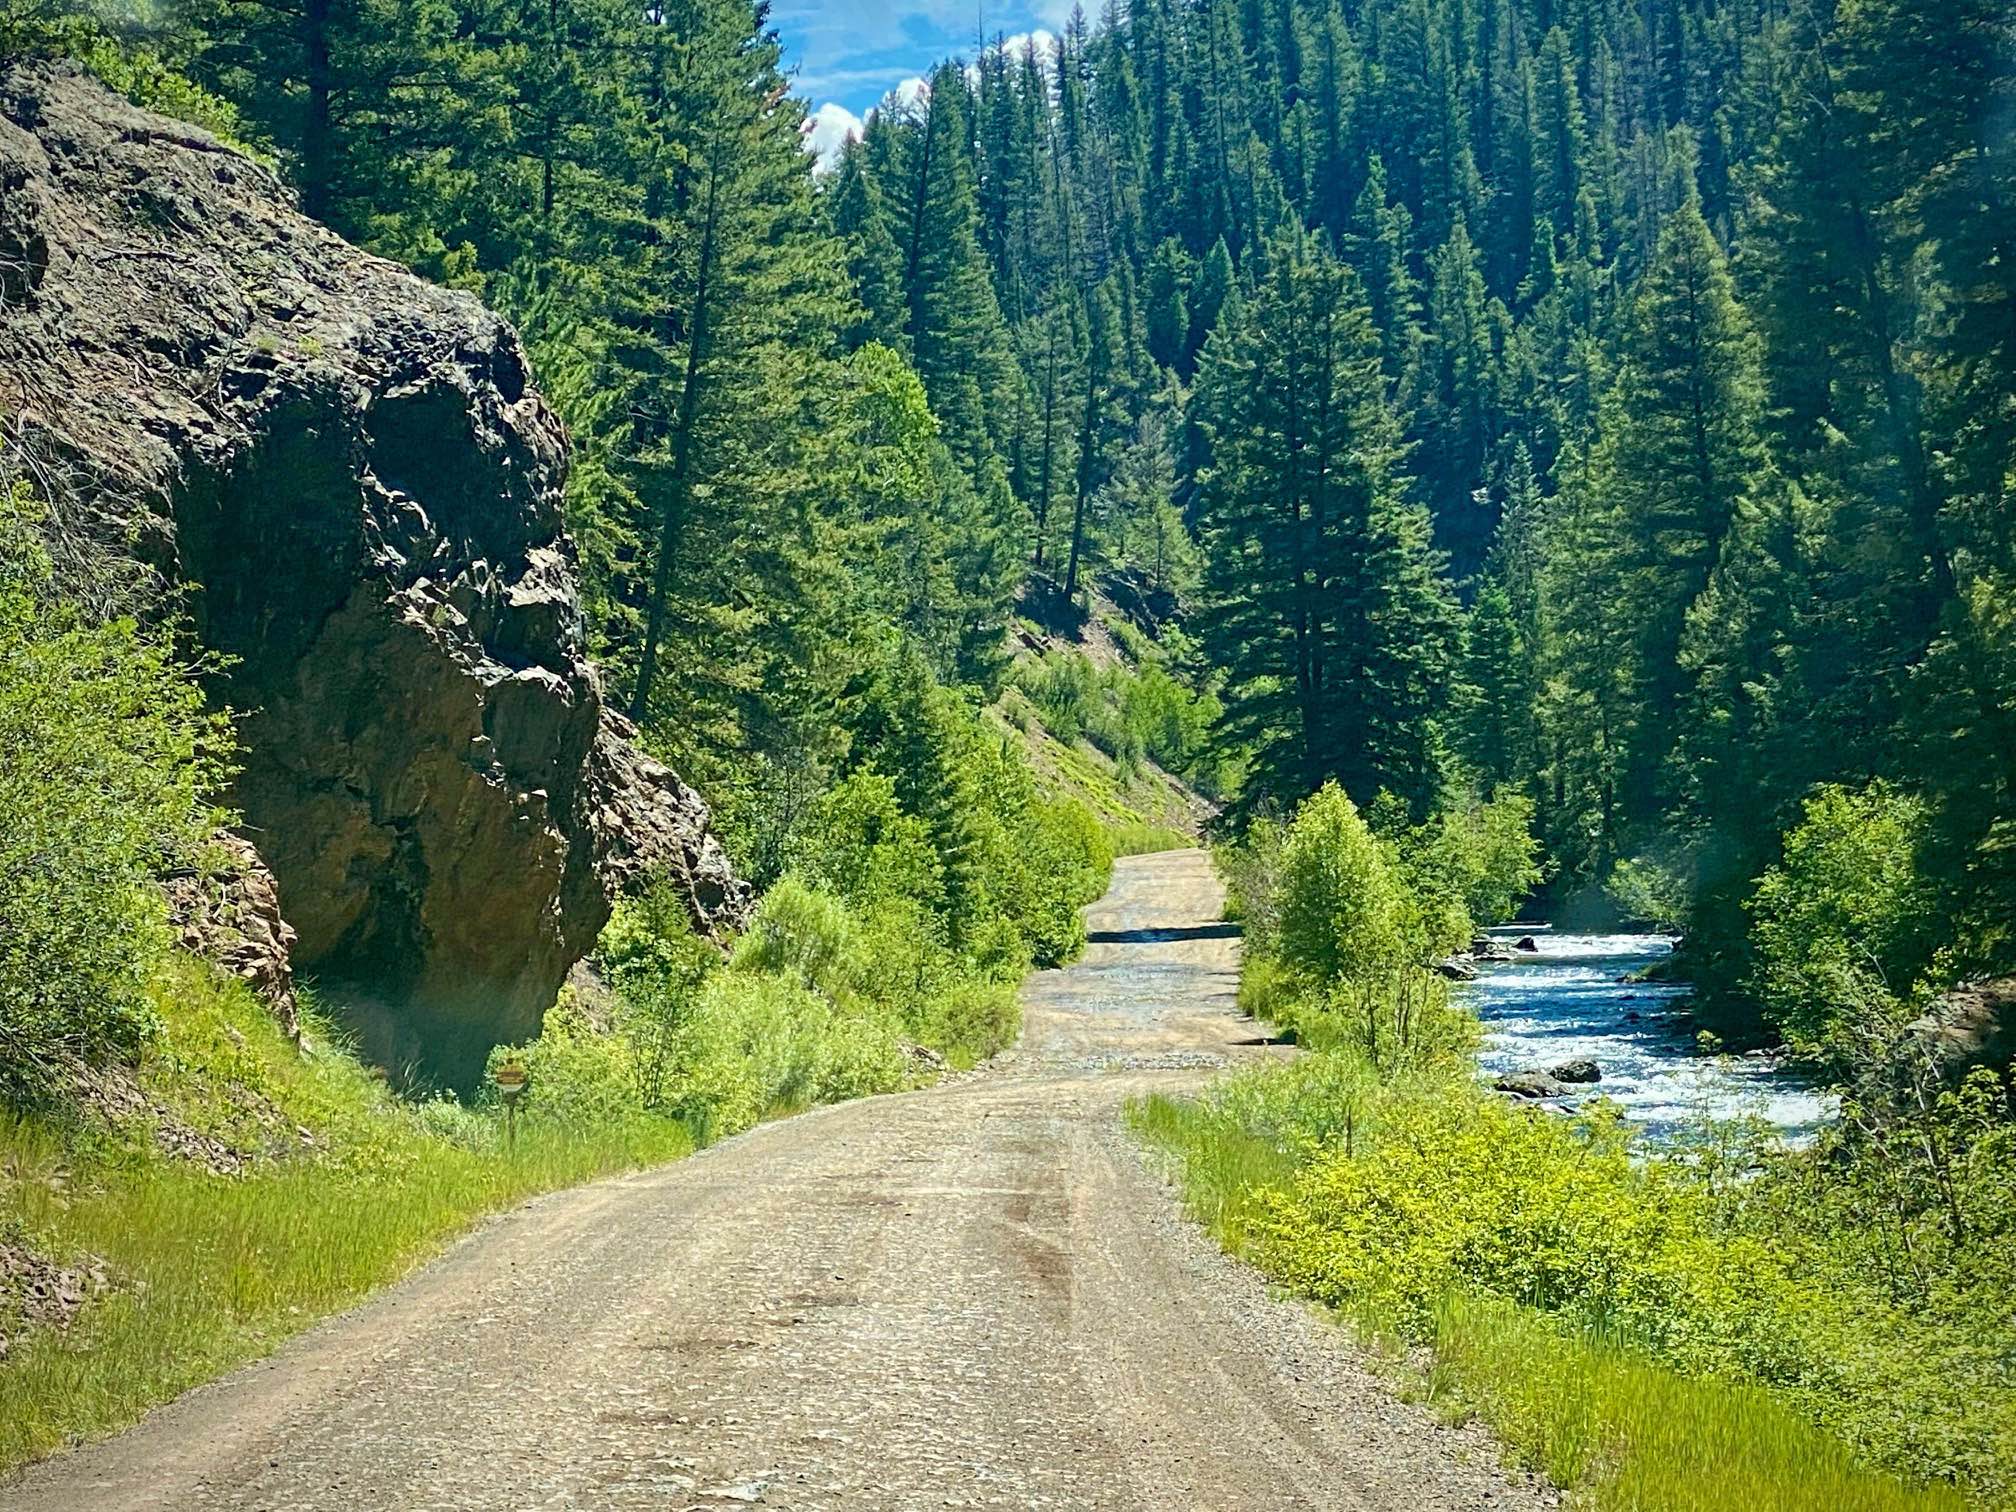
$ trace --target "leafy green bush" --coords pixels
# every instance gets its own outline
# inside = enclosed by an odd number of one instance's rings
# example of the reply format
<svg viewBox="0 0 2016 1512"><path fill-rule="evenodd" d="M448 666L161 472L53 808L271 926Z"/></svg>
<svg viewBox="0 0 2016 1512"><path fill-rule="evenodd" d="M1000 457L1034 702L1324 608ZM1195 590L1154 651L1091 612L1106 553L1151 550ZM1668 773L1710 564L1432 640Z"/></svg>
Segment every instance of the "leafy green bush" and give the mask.
<svg viewBox="0 0 2016 1512"><path fill-rule="evenodd" d="M145 977L166 943L165 910L155 880L170 868L195 866L220 817L205 800L223 780L231 747L228 722L205 713L202 693L163 637L123 620L93 625L57 595L37 530L40 512L19 485L0 493L0 814L0 1005L0 1098L25 1103L50 1095L68 1063L134 1055L150 1029Z"/></svg>
<svg viewBox="0 0 2016 1512"><path fill-rule="evenodd" d="M1800 823L1784 836L1782 861L1765 872L1751 902L1756 967L1753 985L1767 1016L1795 1047L1815 1056L1836 1056L1857 1036L1892 1026L1904 1011L1918 975L1927 967L1937 897L1917 866L1927 820L1922 802L1877 782L1862 792L1827 785L1807 800Z"/></svg>
<svg viewBox="0 0 2016 1512"><path fill-rule="evenodd" d="M1298 812L1282 848L1278 890L1279 935L1277 950L1283 962L1316 990L1325 991L1350 985L1371 989L1416 959L1421 949L1416 920L1393 857L1342 790L1332 782L1307 801Z"/></svg>
<svg viewBox="0 0 2016 1512"><path fill-rule="evenodd" d="M1229 1077L1196 1101L1134 1109L1136 1127L1183 1156L1186 1189L1201 1217L1271 1275L1380 1332L1437 1348L1433 1373L1449 1373L1522 1448L1552 1457L1565 1485L1604 1477L1638 1452L1665 1455L1671 1446L1584 1439L1520 1386L1521 1366L1481 1359L1474 1327L1550 1340L1542 1357L1665 1397L1697 1416L1720 1399L1732 1429L1745 1411L1818 1426L1869 1459L1909 1476L1957 1480L1990 1506L2016 1499L2016 1397L1997 1300L2016 1287L2016 1245L2010 1245L2016 1168L2006 1122L1975 1142L1954 1179L1978 1228L1961 1247L1933 1221L1897 1242L1894 1174L1830 1139L1812 1150L1774 1154L1741 1141L1684 1163L1647 1154L1606 1106L1573 1120L1506 1103L1480 1091L1461 1057L1381 1073L1357 1045ZM1804 1429L1783 1429L1801 1457L1846 1467L1850 1455ZM1649 1420L1621 1405L1609 1432L1643 1433ZM1743 1470L1751 1450L1730 1446L1728 1474ZM1620 1507L1702 1503L1625 1498ZM1745 1399L1736 1381L1769 1389Z"/></svg>
<svg viewBox="0 0 2016 1512"><path fill-rule="evenodd" d="M1226 888L1224 918L1242 924L1246 962L1273 954L1278 945L1280 921L1278 912L1281 860L1287 833L1286 826L1268 817L1254 819L1236 838L1213 845L1213 862Z"/></svg>
<svg viewBox="0 0 2016 1512"><path fill-rule="evenodd" d="M735 970L782 977L837 1001L850 998L861 989L868 964L863 957L854 921L839 898L813 890L795 876L785 876L764 895L729 961Z"/></svg>

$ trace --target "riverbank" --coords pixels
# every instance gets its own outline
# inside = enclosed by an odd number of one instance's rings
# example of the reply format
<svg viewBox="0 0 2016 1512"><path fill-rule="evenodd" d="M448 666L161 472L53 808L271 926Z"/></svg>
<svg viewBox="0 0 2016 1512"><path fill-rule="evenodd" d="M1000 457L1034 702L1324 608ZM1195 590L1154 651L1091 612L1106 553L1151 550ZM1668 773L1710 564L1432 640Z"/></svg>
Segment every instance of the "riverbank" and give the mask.
<svg viewBox="0 0 2016 1512"><path fill-rule="evenodd" d="M1393 1208L1378 1230L1342 1221L1340 1207L1311 1200L1326 1184L1356 1186L1325 1141L1337 1104L1320 1086L1333 1073L1306 1070L1240 1078L1199 1100L1151 1096L1129 1110L1137 1135L1168 1158L1187 1208L1227 1250L1277 1283L1331 1306L1338 1321L1380 1352L1406 1392L1432 1405L1447 1421L1480 1418L1520 1463L1604 1512L1845 1512L1958 1512L1977 1504L1952 1486L1914 1486L1860 1462L1848 1444L1818 1428L1777 1393L1753 1385L1691 1377L1630 1342L1626 1330L1566 1310L1507 1301L1504 1290L1534 1294L1564 1278L1544 1264L1524 1275L1464 1273L1422 1262L1427 1249L1453 1250L1466 1241L1514 1264L1516 1255L1546 1256L1565 1271L1593 1257L1572 1236L1579 1225L1571 1204L1541 1203L1512 1223L1493 1224L1460 1197L1436 1223L1428 1214L1479 1173L1441 1160L1457 1152L1438 1143L1412 1199L1400 1182L1378 1182L1376 1200ZM1506 1133L1558 1124L1497 1108L1453 1080L1435 1091L1464 1109L1453 1123L1473 1157ZM1423 1083L1385 1109L1399 1124L1431 1094ZM1366 1118L1353 1135L1367 1144L1397 1132L1392 1125ZM1367 1263L1389 1244L1406 1257L1386 1266Z"/></svg>
<svg viewBox="0 0 2016 1512"><path fill-rule="evenodd" d="M1824 1121L1803 1148L1757 1120L1673 1117L1654 1141L1602 1097L1564 1118L1491 1092L1480 1075L1480 1055L1550 1063L1594 1027L1622 1037L1619 976L1606 950L1506 967L1501 991L1529 1011L1497 1013L1498 1043L1425 963L1432 950L1396 959L1392 923L1429 914L1402 852L1366 829L1339 793L1324 793L1280 833L1227 860L1249 928L1241 992L1312 1051L1292 1066L1233 1076L1196 1100L1146 1099L1132 1110L1136 1131L1169 1156L1193 1212L1230 1249L1291 1290L1325 1303L1368 1335L1391 1339L1422 1390L1454 1413L1477 1413L1533 1466L1600 1508L1912 1509L2016 1506L2016 1379L2007 1350L2013 1258L1995 1226L2010 1194L2006 1126L1970 1092L1942 1097L1921 1122L1956 1200L1942 1215L1936 1190L1910 1187L1920 1168L1883 1147L1884 1123ZM1618 1089L1657 1100L1659 1072L1619 1067Z"/></svg>

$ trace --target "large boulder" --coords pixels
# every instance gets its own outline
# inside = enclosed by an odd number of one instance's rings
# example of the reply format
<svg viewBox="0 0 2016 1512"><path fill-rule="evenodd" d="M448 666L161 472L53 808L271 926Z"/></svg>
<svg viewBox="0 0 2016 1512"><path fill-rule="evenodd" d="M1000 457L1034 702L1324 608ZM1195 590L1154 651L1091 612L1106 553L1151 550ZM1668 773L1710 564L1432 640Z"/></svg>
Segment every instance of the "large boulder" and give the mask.
<svg viewBox="0 0 2016 1512"><path fill-rule="evenodd" d="M293 964L351 1010L373 1056L468 1081L491 1043L532 1033L565 974L606 922L612 889L646 873L672 875L702 930L733 924L747 905L694 792L634 747L634 732L609 712L585 647L574 549L561 524L568 438L533 384L516 334L471 296L430 286L302 216L270 172L201 131L133 107L63 64L0 64L0 412L12 444L54 497L56 539L110 545L186 596L196 636L226 663L214 678L215 697L239 713L245 763L232 796L296 935Z"/></svg>
<svg viewBox="0 0 2016 1512"><path fill-rule="evenodd" d="M1552 1074L1538 1068L1525 1068L1508 1072L1493 1081L1494 1090L1524 1099L1557 1099L1572 1095L1572 1088Z"/></svg>

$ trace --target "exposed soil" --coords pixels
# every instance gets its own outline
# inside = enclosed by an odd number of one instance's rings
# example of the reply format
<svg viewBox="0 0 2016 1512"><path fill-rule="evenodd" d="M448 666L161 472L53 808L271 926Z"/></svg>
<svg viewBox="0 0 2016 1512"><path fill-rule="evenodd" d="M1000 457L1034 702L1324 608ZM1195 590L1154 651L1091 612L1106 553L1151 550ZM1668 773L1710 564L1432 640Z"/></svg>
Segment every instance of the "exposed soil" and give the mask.
<svg viewBox="0 0 2016 1512"><path fill-rule="evenodd" d="M1261 1044L1233 1006L1236 940L1216 920L1220 894L1200 853L1182 852L1122 861L1111 894L1089 914L1094 941L1081 963L1031 980L1025 1047L982 1078L835 1107L760 1128L676 1165L527 1203L359 1309L304 1334L271 1359L185 1397L121 1437L36 1466L0 1496L11 1508L846 1508L1439 1509L1549 1506L1552 1496L1500 1468L1488 1439L1394 1398L1344 1332L1216 1252L1127 1137L1119 1115L1129 1094L1194 1085L1234 1061L1293 1052Z"/></svg>

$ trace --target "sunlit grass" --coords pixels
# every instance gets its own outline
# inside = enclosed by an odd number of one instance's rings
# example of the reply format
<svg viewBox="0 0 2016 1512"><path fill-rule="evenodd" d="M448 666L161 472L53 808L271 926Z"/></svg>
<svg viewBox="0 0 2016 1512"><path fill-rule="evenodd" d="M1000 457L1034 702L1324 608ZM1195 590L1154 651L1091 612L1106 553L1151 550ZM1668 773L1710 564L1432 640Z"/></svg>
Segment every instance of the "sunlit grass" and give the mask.
<svg viewBox="0 0 2016 1512"><path fill-rule="evenodd" d="M1105 829L1115 857L1149 854L1196 848L1197 842L1194 837L1168 826L1136 820L1106 823Z"/></svg>
<svg viewBox="0 0 2016 1512"><path fill-rule="evenodd" d="M1617 1512L1959 1512L1970 1502L1948 1487L1914 1487L1858 1464L1847 1446L1804 1421L1761 1388L1724 1381L1690 1379L1532 1309L1454 1294L1438 1308L1426 1391L1446 1413L1478 1415L1517 1458L1578 1495L1577 1505ZM1186 1208L1231 1253L1252 1257L1246 1241L1261 1192L1293 1180L1295 1159L1197 1103L1155 1094L1129 1106L1129 1122L1143 1141L1173 1159ZM1369 1315L1348 1320L1364 1336L1391 1336L1393 1321Z"/></svg>
<svg viewBox="0 0 2016 1512"><path fill-rule="evenodd" d="M148 1408L268 1348L291 1333L407 1272L481 1217L541 1192L680 1156L692 1147L683 1130L668 1122L643 1123L581 1135L528 1127L513 1151L465 1149L415 1130L388 1138L374 1153L384 1165L362 1172L306 1161L235 1179L160 1159L108 1173L74 1194L31 1180L6 1192L6 1208L33 1235L50 1236L65 1254L93 1253L105 1259L118 1289L86 1307L69 1334L37 1333L13 1351L0 1371L0 1467L42 1455L71 1438L105 1433L131 1422ZM0 1132L0 1149L14 1150L18 1128Z"/></svg>
<svg viewBox="0 0 2016 1512"><path fill-rule="evenodd" d="M102 1258L112 1290L86 1303L67 1333L33 1331L0 1362L0 1469L44 1454L71 1439L106 1433L409 1271L481 1218L542 1192L676 1158L694 1146L681 1123L644 1115L585 1126L526 1116L513 1148L495 1111L402 1102L346 1052L329 1024L310 1016L314 1052L297 1051L244 989L179 956L163 964L156 990L164 1026L141 1068L141 1087L183 1127L233 1148L269 1151L234 1176L161 1153L147 1130L62 1114L0 1117L0 1224L57 1261Z"/></svg>

